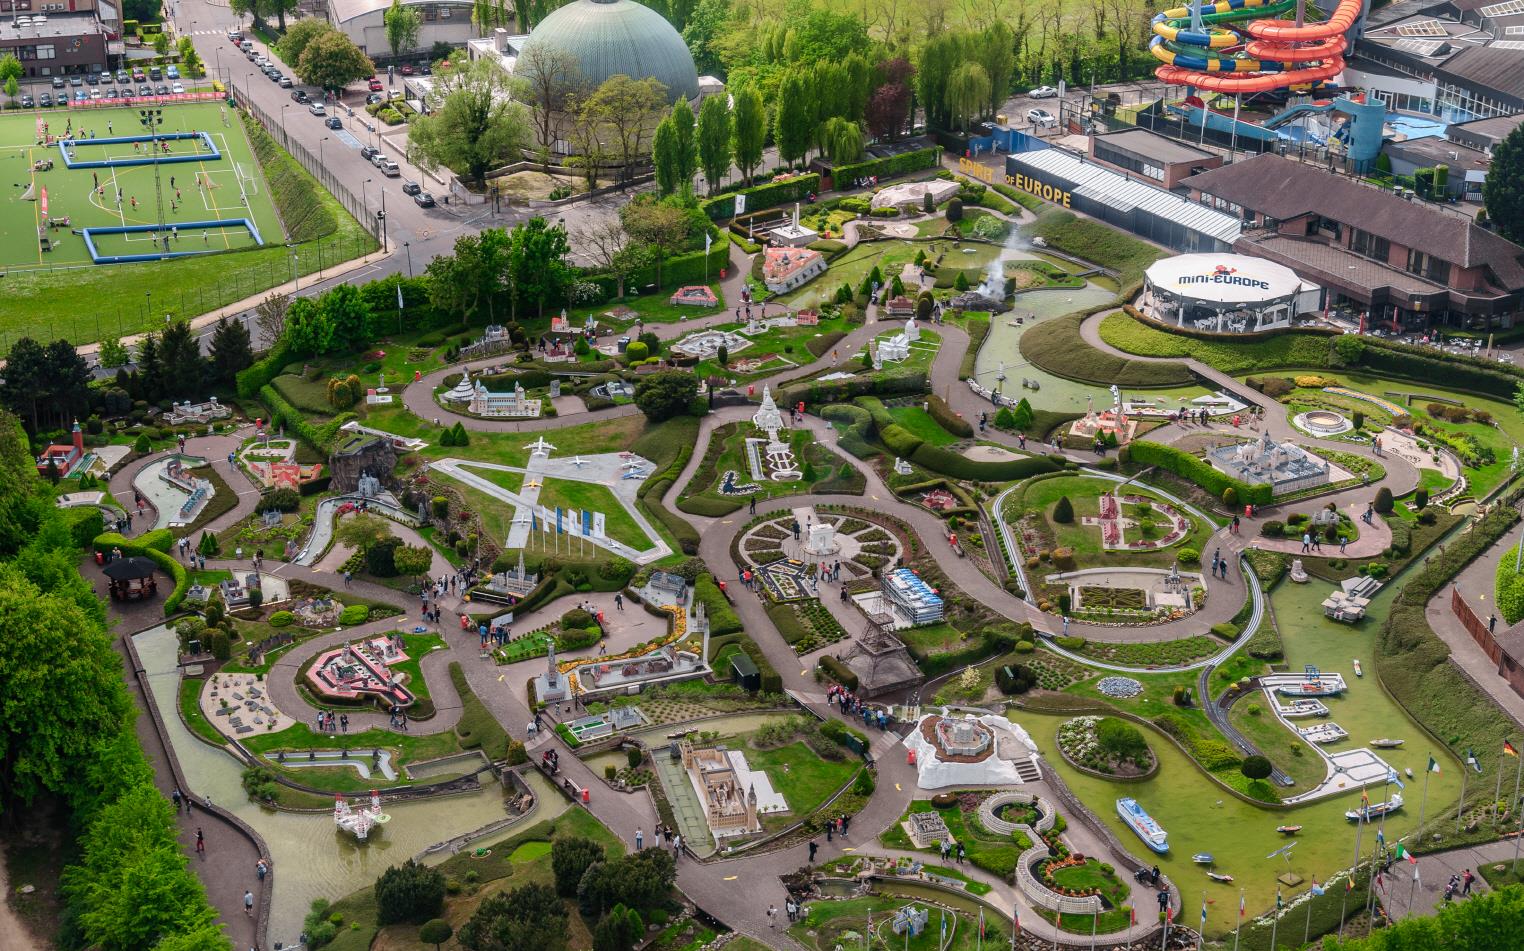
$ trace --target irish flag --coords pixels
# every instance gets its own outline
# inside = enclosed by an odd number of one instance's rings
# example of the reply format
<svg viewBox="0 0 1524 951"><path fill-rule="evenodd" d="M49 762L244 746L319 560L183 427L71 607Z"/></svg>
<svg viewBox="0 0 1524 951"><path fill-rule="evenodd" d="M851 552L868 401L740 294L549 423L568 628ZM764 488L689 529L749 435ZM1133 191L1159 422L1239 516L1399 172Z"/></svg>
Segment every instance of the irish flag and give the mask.
<svg viewBox="0 0 1524 951"><path fill-rule="evenodd" d="M1428 772L1437 774L1441 772L1440 765L1431 754L1428 759Z"/></svg>

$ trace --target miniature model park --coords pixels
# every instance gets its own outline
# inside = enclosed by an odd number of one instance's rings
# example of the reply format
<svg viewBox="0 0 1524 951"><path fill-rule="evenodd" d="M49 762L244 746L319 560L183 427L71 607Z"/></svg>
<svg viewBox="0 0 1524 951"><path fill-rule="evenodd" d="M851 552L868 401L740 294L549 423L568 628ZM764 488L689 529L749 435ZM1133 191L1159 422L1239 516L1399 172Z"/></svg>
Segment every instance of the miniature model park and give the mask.
<svg viewBox="0 0 1524 951"><path fill-rule="evenodd" d="M151 2L0 23L17 179L0 309L0 893L0 948L557 951L1418 948L1495 948L1523 931L1524 566L1518 537L1524 433L1524 140L1518 70L1475 59L1516 56L1517 3L1458 12L1424 0L1206 4L1120 17L1089 1L1035 19L1013 6L912 10L605 0L465 10L411 0L300 10Z"/></svg>

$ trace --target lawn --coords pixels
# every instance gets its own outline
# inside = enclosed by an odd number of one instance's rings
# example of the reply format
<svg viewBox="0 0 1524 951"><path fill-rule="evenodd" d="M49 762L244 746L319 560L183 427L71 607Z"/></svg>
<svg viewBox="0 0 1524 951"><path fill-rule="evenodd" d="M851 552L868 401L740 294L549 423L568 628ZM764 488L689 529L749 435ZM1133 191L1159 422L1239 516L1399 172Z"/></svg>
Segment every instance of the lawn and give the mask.
<svg viewBox="0 0 1524 951"><path fill-rule="evenodd" d="M699 377L724 376L741 381L772 375L788 368L778 360L786 360L798 366L807 365L828 351L827 343L838 339L853 328L844 318L822 316L818 324L787 328L775 328L762 335L750 338L752 345L728 354L730 366L722 368L716 359L704 359L692 368ZM759 360L768 361L754 371L747 373L739 372L734 365L743 360ZM734 331L744 327L744 322L716 326L710 329Z"/></svg>
<svg viewBox="0 0 1524 951"><path fill-rule="evenodd" d="M1195 381L1183 362L1174 361L1141 361L1102 351L1085 343L1080 336L1079 326L1085 318L1080 313L1042 321L1021 334L1018 345L1021 356L1046 372L1067 379L1103 385L1116 385L1127 389L1162 388L1192 385Z"/></svg>
<svg viewBox="0 0 1524 951"><path fill-rule="evenodd" d="M1296 786L1287 788L1287 795L1306 791L1321 782L1326 777L1326 765L1321 756L1304 740L1296 735L1258 701L1257 695L1234 705L1229 714L1230 723L1254 744L1267 758L1295 781Z"/></svg>
<svg viewBox="0 0 1524 951"><path fill-rule="evenodd" d="M1084 218L1053 206L1045 206L1035 221L1023 227L1024 234L1043 238L1050 247L1117 271L1124 287L1140 280L1147 266L1162 257L1168 256L1168 252L1118 229L1089 218Z"/></svg>
<svg viewBox="0 0 1524 951"><path fill-rule="evenodd" d="M790 928L789 933L804 947L827 951L843 947L858 947L871 919L875 937L873 947L904 948L910 951L974 951L977 947L1002 948L1010 941L1010 930L1004 918L993 911L985 915L985 935L981 942L978 936L977 916L966 909L952 914L948 922L949 942L944 948L941 942L941 908L929 907L928 927L913 939L894 935L890 928L893 913L906 904L906 900L893 894L879 896L807 903L804 920ZM849 931L859 937L850 940L844 937ZM960 904L948 899L938 899L943 903ZM927 907L923 899L917 903Z"/></svg>
<svg viewBox="0 0 1524 951"><path fill-rule="evenodd" d="M934 624L903 629L896 631L896 635L914 651L926 654L945 652L959 647L965 639L964 633L944 622Z"/></svg>
<svg viewBox="0 0 1524 951"><path fill-rule="evenodd" d="M408 660L389 667L391 671L408 675L406 685L418 700L429 700L431 695L429 684L421 673L421 661L429 652L446 647L444 640L438 635L405 633L403 639Z"/></svg>
<svg viewBox="0 0 1524 951"><path fill-rule="evenodd" d="M0 153L17 160L13 199L0 208L0 262L6 270L6 293L0 303L0 331L9 341L25 335L48 340L64 337L79 344L160 327L166 313L187 318L238 300L300 275L318 271L372 250L376 243L322 188L264 136L263 162L239 114L217 102L165 105L163 130L209 132L224 158L160 166L164 190L163 215L167 224L250 217L265 243L256 249L242 227L185 228L169 249L197 253L181 259L105 265L92 264L82 237L71 233L82 226L152 225L158 218L153 166L69 170L57 150L36 146L35 119L46 115L53 135L63 133L66 114L21 112L0 117ZM115 109L72 114L73 120L99 136L132 134L141 128L135 109ZM68 227L49 230L54 249L42 252L36 237L41 215L40 202L20 200L20 188L47 188L50 217L71 219ZM277 211L285 194L308 211L314 203L326 214L325 225L288 233ZM96 147L82 142L76 152L81 162L108 155L132 158L132 143ZM152 251L148 236L128 235L107 239L106 253ZM53 170L28 174L23 170L37 159L53 159ZM272 192L270 170L279 169L283 192ZM196 188L197 174L209 175L212 188ZM122 188L124 206L115 204L115 187ZM97 176L104 193L95 192Z"/></svg>
<svg viewBox="0 0 1524 951"><path fill-rule="evenodd" d="M801 473L800 480L755 482L752 477L746 444L747 438L758 438L758 430L749 423L729 423L719 427L712 433L705 457L686 486L677 507L687 513L714 517L727 514L741 508L748 498L766 499L775 494L805 494L826 482L837 482L841 466L847 464L843 458L815 440L810 431L803 429L782 432L779 437L790 445ZM737 485L758 484L762 489L751 496L722 494L721 490L726 472L734 471ZM850 478L834 491L851 491L857 485L854 494L861 494L863 477L853 468Z"/></svg>
<svg viewBox="0 0 1524 951"><path fill-rule="evenodd" d="M1197 635L1170 641L1139 643L1107 643L1088 641L1075 652L1099 661L1128 666L1170 666L1186 664L1201 658L1210 656L1225 649L1227 643L1214 637L1203 635Z"/></svg>
<svg viewBox="0 0 1524 951"><path fill-rule="evenodd" d="M1009 836L1002 836L984 829L974 812L965 812L960 808L936 809L929 800L921 799L912 801L905 815L880 836L881 843L888 848L916 851L900 824L910 813L925 812L938 812L954 840L964 846L969 860L973 865L1006 880L1014 872L1020 852L1032 844L1019 832ZM940 854L935 847L923 850L928 854Z"/></svg>
<svg viewBox="0 0 1524 951"><path fill-rule="evenodd" d="M1123 313L1114 313L1101 320L1100 335L1105 342L1124 352L1146 357L1192 357L1229 374L1263 371L1282 367L1316 365L1325 362L1333 338L1325 335L1286 333L1262 340L1243 342L1209 340L1162 331Z"/></svg>
<svg viewBox="0 0 1524 951"><path fill-rule="evenodd" d="M917 406L892 407L889 412L895 421L926 443L937 447L946 446L958 442L960 438L944 429L929 413Z"/></svg>
<svg viewBox="0 0 1524 951"><path fill-rule="evenodd" d="M745 753L750 768L767 772L775 789L783 793L790 811L778 817L780 826L790 824L811 814L828 798L855 776L862 766L860 761L843 750L844 756L841 760L827 760L816 753L802 740L796 740L775 749L757 750L748 743Z"/></svg>
<svg viewBox="0 0 1524 951"><path fill-rule="evenodd" d="M1191 527L1184 537L1167 548L1145 551L1112 551L1104 549L1099 526L1084 526L1081 519L1099 515L1099 497L1114 488L1116 483L1093 478L1063 475L1032 480L1008 498L1003 517L1014 526L1025 512L1040 514L1057 547L1073 550L1077 568L1126 565L1168 568L1176 562L1181 548L1190 547L1201 553L1210 537L1211 527L1183 512ZM1070 523L1053 522L1053 511L1060 497L1069 497L1075 515ZM1135 483L1127 487L1127 492L1156 499ZM1045 566L1036 570L1045 574L1052 570Z"/></svg>
<svg viewBox="0 0 1524 951"><path fill-rule="evenodd" d="M863 241L833 260L825 274L801 288L781 297L779 302L789 308L816 307L830 299L843 284L850 285L855 292L876 265L881 275L886 280L899 273L904 264L913 261L918 250L925 250L924 242L910 243L899 241ZM989 260L993 253L992 248L981 260L968 262L969 266L981 266ZM982 250L990 246L979 245Z"/></svg>
<svg viewBox="0 0 1524 951"><path fill-rule="evenodd" d="M718 307L712 309L685 305L674 305L670 303L671 291L641 296L628 296L620 301L612 301L596 305L568 308L568 318L573 325L581 326L588 316L593 316L602 323L620 330L633 326L636 317L632 316L625 319L616 319L605 316L607 312L620 305L629 308L645 323L669 323L706 316L724 309L726 304L722 286L717 280L707 285L718 298ZM627 287L627 292L635 290Z"/></svg>

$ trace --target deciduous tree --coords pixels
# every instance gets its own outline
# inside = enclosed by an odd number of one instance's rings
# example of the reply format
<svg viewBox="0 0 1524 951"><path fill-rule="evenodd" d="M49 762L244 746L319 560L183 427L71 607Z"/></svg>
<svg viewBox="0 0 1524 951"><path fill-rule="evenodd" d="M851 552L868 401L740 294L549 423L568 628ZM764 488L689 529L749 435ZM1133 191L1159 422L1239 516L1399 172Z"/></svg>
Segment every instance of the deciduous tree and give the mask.
<svg viewBox="0 0 1524 951"><path fill-rule="evenodd" d="M404 50L413 50L416 46L422 23L422 13L417 6L404 6L400 0L392 0L391 4L382 16L388 44L394 57Z"/></svg>
<svg viewBox="0 0 1524 951"><path fill-rule="evenodd" d="M623 177L628 178L636 160L646 153L646 142L657 124L666 103L666 87L655 78L635 79L622 73L608 78L589 95L582 105L584 116L604 129L620 159Z"/></svg>
<svg viewBox="0 0 1524 951"><path fill-rule="evenodd" d="M696 131L696 142L699 164L704 174L708 193L713 194L728 171L731 163L731 113L723 96L713 96L705 99L700 109Z"/></svg>
<svg viewBox="0 0 1524 951"><path fill-rule="evenodd" d="M528 111L511 97L516 86L499 68L484 60L468 61L436 74L437 86L430 94L430 115L415 117L410 128L409 158L423 167L432 170L442 165L457 171L479 185L485 183L487 171L512 157L528 143Z"/></svg>
<svg viewBox="0 0 1524 951"><path fill-rule="evenodd" d="M641 378L637 384L635 402L638 408L653 422L659 422L688 412L697 394L697 378L691 373L679 370L663 370Z"/></svg>
<svg viewBox="0 0 1524 951"><path fill-rule="evenodd" d="M333 91L340 90L353 81L374 74L372 61L345 35L331 29L312 38L306 45L293 69L304 82Z"/></svg>
<svg viewBox="0 0 1524 951"><path fill-rule="evenodd" d="M1503 236L1514 242L1524 242L1524 125L1516 127L1493 147L1490 167L1483 185L1483 197L1488 218Z"/></svg>
<svg viewBox="0 0 1524 951"><path fill-rule="evenodd" d="M559 47L548 44L530 45L514 64L514 76L523 82L523 95L528 104L535 134L540 146L547 147L556 139L556 117L567 112L568 101L581 81L577 59Z"/></svg>
<svg viewBox="0 0 1524 951"><path fill-rule="evenodd" d="M295 69L308 45L318 37L333 32L333 27L323 18L312 17L299 20L286 31L277 45L279 56ZM235 2L253 2L253 0L235 0Z"/></svg>
<svg viewBox="0 0 1524 951"><path fill-rule="evenodd" d="M774 138L781 162L790 166L802 159L809 148L813 126L813 108L808 85L803 77L795 72L786 76L780 87L774 125Z"/></svg>
<svg viewBox="0 0 1524 951"><path fill-rule="evenodd" d="M732 148L737 166L749 187L755 170L761 165L766 139L767 125L766 109L761 94L753 87L747 85L734 93L735 104L732 119Z"/></svg>

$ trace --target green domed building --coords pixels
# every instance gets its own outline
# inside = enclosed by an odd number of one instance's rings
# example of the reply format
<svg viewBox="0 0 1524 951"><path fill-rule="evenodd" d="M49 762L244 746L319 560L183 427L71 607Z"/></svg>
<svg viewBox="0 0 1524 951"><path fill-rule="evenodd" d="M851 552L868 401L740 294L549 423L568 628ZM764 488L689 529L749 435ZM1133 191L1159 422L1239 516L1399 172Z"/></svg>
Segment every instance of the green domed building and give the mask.
<svg viewBox="0 0 1524 951"><path fill-rule="evenodd" d="M552 13L533 29L518 51L520 58L538 46L558 48L578 63L580 83L594 89L611 76L623 74L637 79L654 78L665 85L669 101L692 100L699 96L698 74L690 51L676 30L661 14L632 0L575 0Z"/></svg>

